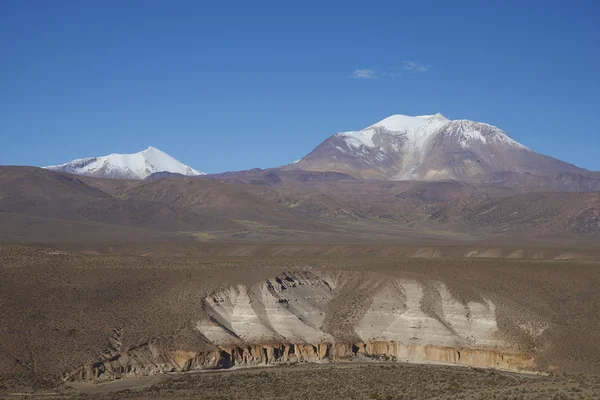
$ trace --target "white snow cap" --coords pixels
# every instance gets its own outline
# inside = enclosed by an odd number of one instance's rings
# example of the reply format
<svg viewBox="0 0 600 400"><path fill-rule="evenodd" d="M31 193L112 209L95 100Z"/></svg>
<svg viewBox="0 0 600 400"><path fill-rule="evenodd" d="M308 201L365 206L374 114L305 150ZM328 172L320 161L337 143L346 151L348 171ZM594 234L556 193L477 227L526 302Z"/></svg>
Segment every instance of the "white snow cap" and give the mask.
<svg viewBox="0 0 600 400"><path fill-rule="evenodd" d="M414 131L419 129L426 125L431 121L444 122L450 122L442 114L438 113L433 115L425 115L413 117L399 114L393 115L382 120L372 125L372 127L382 127L394 132Z"/></svg>
<svg viewBox="0 0 600 400"><path fill-rule="evenodd" d="M487 124L464 120L450 120L440 113L429 115L409 116L398 114L390 116L360 131L340 132L337 136L344 138L348 146L358 150L361 146L376 147L373 141L373 136L382 129L393 134L398 134L406 137L406 145L408 149L421 154L429 140L435 136L442 128L446 129L450 128L451 132L457 135L462 146L468 149L471 141L479 141L486 143L490 140L517 147L527 148L512 139L500 129ZM484 127L488 132L487 138L479 131Z"/></svg>
<svg viewBox="0 0 600 400"><path fill-rule="evenodd" d="M405 134L409 142L415 146L420 147L431 136L450 121L441 114L438 113L433 115L409 116L398 114L390 116L360 131L341 132L338 135L348 138L348 143L354 147L358 147L364 145L371 147L375 146L372 139L375 133L382 128L393 133L398 133Z"/></svg>
<svg viewBox="0 0 600 400"><path fill-rule="evenodd" d="M55 166L43 167L52 170L57 170L82 175L95 176L97 172L101 170L103 174L107 176L134 179L144 179L150 175L157 172L164 172L177 173L189 176L203 175L204 173L197 171L186 165L180 162L168 154L151 146L146 149L138 153L128 154L120 154L114 153L106 156L78 159L72 161L68 163Z"/></svg>

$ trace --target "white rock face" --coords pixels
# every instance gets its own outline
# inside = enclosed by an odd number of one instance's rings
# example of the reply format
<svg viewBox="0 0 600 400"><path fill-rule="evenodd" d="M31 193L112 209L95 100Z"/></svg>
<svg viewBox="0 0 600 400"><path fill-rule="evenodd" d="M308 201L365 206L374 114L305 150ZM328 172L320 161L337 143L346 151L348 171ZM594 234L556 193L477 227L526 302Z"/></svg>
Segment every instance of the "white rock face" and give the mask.
<svg viewBox="0 0 600 400"><path fill-rule="evenodd" d="M495 308L491 301L485 299L483 303L470 302L464 305L452 297L443 283L436 283L435 294L440 297L424 308L424 286L418 282L402 280L390 283L373 297L372 304L356 328L358 334L364 342L397 342L410 345L454 347L460 348L472 346L479 347L492 347L504 345L493 336L497 331Z"/></svg>
<svg viewBox="0 0 600 400"><path fill-rule="evenodd" d="M202 337L202 347L179 349L150 342L97 362L88 364L70 373L68 379L91 379L181 371L304 362L325 362L363 357L410 362L451 364L512 370L535 368L535 355L499 337L495 303L487 299L463 302L454 297L444 283L435 281L420 282L412 279L376 278L338 273L318 274L311 272L282 273L284 274L250 286L236 285L224 288L204 298L201 303L206 317L194 323ZM515 322L515 329L532 339L539 338L549 325L541 321Z"/></svg>
<svg viewBox="0 0 600 400"><path fill-rule="evenodd" d="M198 322L197 329L211 341L218 344L261 343L311 343L334 342L334 337L320 330L324 317L323 309L332 296L332 291L326 282L310 274L301 274L292 276L285 274L272 280L268 280L250 288L242 285L231 287L206 298L206 303L210 310L212 320Z"/></svg>
<svg viewBox="0 0 600 400"><path fill-rule="evenodd" d="M51 170L79 175L108 178L129 179L144 179L153 173L164 172L175 173L190 176L203 175L204 173L195 170L188 166L183 164L170 155L154 147L150 147L145 150L134 154L111 154L107 156L77 159L65 164L43 167Z"/></svg>
<svg viewBox="0 0 600 400"><path fill-rule="evenodd" d="M334 343L340 340L323 330L329 304L340 290L324 279L311 273L286 274L251 287L240 285L222 290L205 299L205 306L211 318L197 323L198 330L210 341L219 345L250 343ZM454 298L442 282L433 282L427 287L417 281L392 279L380 285L371 298L370 305L358 320L350 336L358 337L363 342L393 342L408 345L465 348L494 348L508 345L496 336L498 330L494 303L484 298L481 302L463 303Z"/></svg>

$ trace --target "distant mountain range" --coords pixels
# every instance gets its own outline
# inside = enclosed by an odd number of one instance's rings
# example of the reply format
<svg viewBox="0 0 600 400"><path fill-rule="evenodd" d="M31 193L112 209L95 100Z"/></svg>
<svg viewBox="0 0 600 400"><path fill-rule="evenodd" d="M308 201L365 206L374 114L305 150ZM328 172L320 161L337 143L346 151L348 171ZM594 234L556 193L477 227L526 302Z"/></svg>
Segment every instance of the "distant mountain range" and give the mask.
<svg viewBox="0 0 600 400"><path fill-rule="evenodd" d="M545 181L549 188L569 191L584 191L596 188L599 174L536 152L515 141L499 128L485 123L466 120L450 120L439 114L417 116L393 115L361 130L337 133L328 138L303 158L293 163L276 169L286 171L296 170L339 173L358 179L371 179L396 181L411 180L439 181L450 180L517 185L538 184ZM77 159L65 164L45 168L55 171L94 177L126 179L161 179L178 176L195 176L204 174L183 164L171 156L153 147L134 154L112 154L107 156ZM233 172L229 176L234 176L239 173Z"/></svg>
<svg viewBox="0 0 600 400"><path fill-rule="evenodd" d="M77 159L64 164L53 166L48 166L43 168L55 171L79 175L95 177L119 179L144 179L153 174L165 172L187 176L195 176L204 174L180 162L168 154L154 147L148 147L147 149L137 153L131 154L112 154L105 156Z"/></svg>
<svg viewBox="0 0 600 400"><path fill-rule="evenodd" d="M538 153L518 143L501 130L485 123L463 120L452 121L439 114L413 117L394 115L360 131L343 132L333 135L300 160L281 167L205 175L152 146L136 154L119 154L81 159L44 169L25 167L0 167L0 224L6 227L0 239L37 241L55 237L61 240L131 240L134 236L145 240L306 241L471 241L484 240L597 241L600 237L600 172L592 172Z"/></svg>

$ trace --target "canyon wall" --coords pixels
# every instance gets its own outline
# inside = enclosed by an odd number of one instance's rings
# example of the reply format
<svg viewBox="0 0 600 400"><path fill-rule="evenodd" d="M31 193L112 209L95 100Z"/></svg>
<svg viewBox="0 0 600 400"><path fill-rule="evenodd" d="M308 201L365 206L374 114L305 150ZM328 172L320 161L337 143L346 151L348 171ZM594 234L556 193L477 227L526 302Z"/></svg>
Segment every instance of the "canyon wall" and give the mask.
<svg viewBox="0 0 600 400"><path fill-rule="evenodd" d="M342 343L255 345L222 347L210 352L199 352L175 350L170 351L158 350L147 345L129 351L104 361L90 364L68 374L64 379L71 380L89 380L98 378L107 379L129 375L149 375L161 373L254 366L268 366L289 363L326 361L339 362L370 358L375 360L407 362L451 364L475 367L522 371L534 368L534 356L526 353L510 353L497 350L475 349L458 349L445 347L408 345L385 342L370 342L353 344Z"/></svg>
<svg viewBox="0 0 600 400"><path fill-rule="evenodd" d="M283 274L251 286L235 285L209 294L200 303L204 317L194 323L195 332L209 345L201 349L174 349L155 341L113 354L69 373L64 379L89 379L183 371L304 362L347 361L355 359L377 359L389 361L430 362L512 370L532 370L536 368L534 351L499 330L495 304L483 295L455 296L445 283L433 280L403 279L384 277L373 278L358 274L300 272ZM523 337L539 336L540 332L516 325Z"/></svg>

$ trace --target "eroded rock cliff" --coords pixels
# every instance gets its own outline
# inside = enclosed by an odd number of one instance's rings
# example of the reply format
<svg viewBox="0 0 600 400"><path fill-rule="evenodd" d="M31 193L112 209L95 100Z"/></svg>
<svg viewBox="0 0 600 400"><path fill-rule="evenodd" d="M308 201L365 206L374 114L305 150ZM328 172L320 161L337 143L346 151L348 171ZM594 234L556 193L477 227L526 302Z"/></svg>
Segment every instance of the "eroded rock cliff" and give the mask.
<svg viewBox="0 0 600 400"><path fill-rule="evenodd" d="M347 273L318 273L302 271L293 273L284 273L251 286L235 285L208 294L198 306L202 308L204 318L193 322L196 333L207 345L200 348L179 349L164 345L158 340L105 356L102 360L86 365L67 375L64 379L85 379L108 378L132 374L144 374L303 362L342 361L365 357L385 360L415 362L431 362L515 370L535 370L535 348L530 345L544 333L530 326L548 327L543 321L531 321L527 324L514 322L514 328L520 335L508 334L500 330L494 302L483 295L455 296L450 288L441 281L381 277L373 278Z"/></svg>

